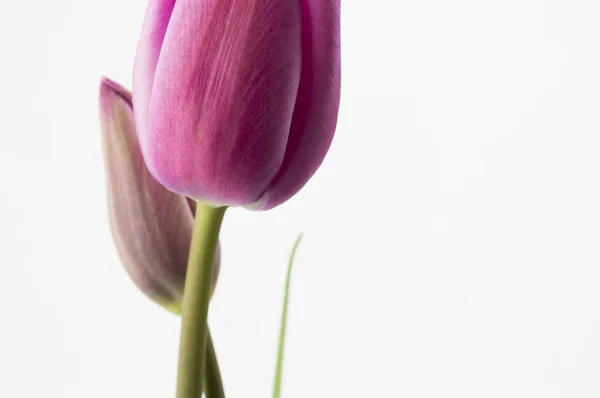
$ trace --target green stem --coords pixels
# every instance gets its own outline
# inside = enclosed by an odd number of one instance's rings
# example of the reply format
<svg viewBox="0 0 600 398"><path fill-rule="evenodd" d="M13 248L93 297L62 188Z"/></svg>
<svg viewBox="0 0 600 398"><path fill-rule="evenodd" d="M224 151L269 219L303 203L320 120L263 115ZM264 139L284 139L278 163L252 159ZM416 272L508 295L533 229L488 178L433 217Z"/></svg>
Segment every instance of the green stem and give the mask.
<svg viewBox="0 0 600 398"><path fill-rule="evenodd" d="M204 389L206 398L225 398L225 394L215 350L211 335L209 330L208 334L207 347L205 385Z"/></svg>
<svg viewBox="0 0 600 398"><path fill-rule="evenodd" d="M208 334L207 322L208 306L210 300L213 265L220 230L226 207L215 208L198 203L196 211L195 223L188 262L183 301L177 385L177 398L201 398L205 368Z"/></svg>

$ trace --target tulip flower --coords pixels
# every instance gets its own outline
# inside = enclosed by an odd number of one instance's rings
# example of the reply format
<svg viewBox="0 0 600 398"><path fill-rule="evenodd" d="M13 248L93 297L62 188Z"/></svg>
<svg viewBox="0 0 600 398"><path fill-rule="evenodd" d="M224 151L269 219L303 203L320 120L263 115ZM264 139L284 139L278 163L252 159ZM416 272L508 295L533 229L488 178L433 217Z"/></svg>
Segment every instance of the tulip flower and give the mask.
<svg viewBox="0 0 600 398"><path fill-rule="evenodd" d="M110 227L120 259L129 275L140 290L154 301L173 312L180 313L186 274L186 269L194 221L195 205L191 204L185 196L176 194L164 188L150 175L143 160L135 130L130 93L122 87L107 79L103 79L100 90L101 117L102 133L105 161ZM217 247L213 276L213 289L217 279L220 263L219 247Z"/></svg>
<svg viewBox="0 0 600 398"><path fill-rule="evenodd" d="M171 191L219 206L242 206L266 210L285 202L300 190L317 170L328 151L336 127L340 93L340 0L150 0L143 25L134 68L133 104L141 149L149 171L160 183Z"/></svg>

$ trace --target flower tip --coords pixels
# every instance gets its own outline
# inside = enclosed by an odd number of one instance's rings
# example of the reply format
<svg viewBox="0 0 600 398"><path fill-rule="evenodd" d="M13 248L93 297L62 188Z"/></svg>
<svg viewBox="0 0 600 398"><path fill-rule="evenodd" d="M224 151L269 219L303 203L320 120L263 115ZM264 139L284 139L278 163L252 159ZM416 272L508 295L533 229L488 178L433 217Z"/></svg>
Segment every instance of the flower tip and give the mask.
<svg viewBox="0 0 600 398"><path fill-rule="evenodd" d="M108 104L112 102L114 99L119 98L125 101L127 104L131 105L132 101L130 92L122 86L106 77L102 77L100 87L100 100L103 107Z"/></svg>

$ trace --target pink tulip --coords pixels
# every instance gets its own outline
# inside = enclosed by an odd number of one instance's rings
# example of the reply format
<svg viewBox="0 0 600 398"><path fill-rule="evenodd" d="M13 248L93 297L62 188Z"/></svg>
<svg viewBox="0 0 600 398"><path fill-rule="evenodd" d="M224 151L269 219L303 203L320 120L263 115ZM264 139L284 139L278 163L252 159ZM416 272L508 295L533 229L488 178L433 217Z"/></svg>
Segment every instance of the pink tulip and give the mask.
<svg viewBox="0 0 600 398"><path fill-rule="evenodd" d="M195 206L191 205L187 198L167 190L152 177L145 166L139 146L134 124L131 96L124 88L105 78L100 87L100 110L107 185L108 209L111 230L120 259L131 278L140 290L154 301L173 312L179 312L182 299L192 232ZM218 276L220 265L220 251L217 247L213 276L213 290Z"/></svg>
<svg viewBox="0 0 600 398"><path fill-rule="evenodd" d="M321 165L332 141L337 121L340 91L340 0L150 0L142 30L135 64L133 98L136 123L143 156L152 175L169 190L216 205L239 205L259 209L273 208L289 199L301 189Z"/></svg>

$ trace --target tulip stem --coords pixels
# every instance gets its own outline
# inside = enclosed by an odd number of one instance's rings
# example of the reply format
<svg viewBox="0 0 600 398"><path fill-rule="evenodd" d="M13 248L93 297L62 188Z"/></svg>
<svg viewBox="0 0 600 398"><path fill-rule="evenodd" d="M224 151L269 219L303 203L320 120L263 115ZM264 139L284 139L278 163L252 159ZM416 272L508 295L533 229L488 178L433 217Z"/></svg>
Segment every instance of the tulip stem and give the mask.
<svg viewBox="0 0 600 398"><path fill-rule="evenodd" d="M208 308L210 299L213 268L219 234L226 207L214 208L198 202L187 270L182 307L182 324L181 329L176 398L201 398L202 394L207 352L208 330L207 326Z"/></svg>
<svg viewBox="0 0 600 398"><path fill-rule="evenodd" d="M208 332L206 366L206 376L204 389L206 398L225 398L225 395L222 380L214 346L210 331Z"/></svg>

